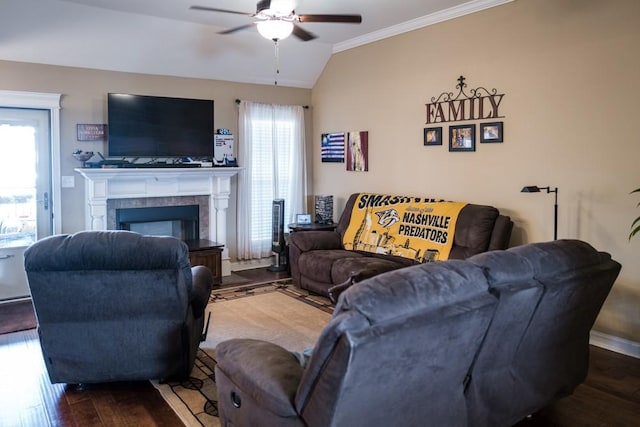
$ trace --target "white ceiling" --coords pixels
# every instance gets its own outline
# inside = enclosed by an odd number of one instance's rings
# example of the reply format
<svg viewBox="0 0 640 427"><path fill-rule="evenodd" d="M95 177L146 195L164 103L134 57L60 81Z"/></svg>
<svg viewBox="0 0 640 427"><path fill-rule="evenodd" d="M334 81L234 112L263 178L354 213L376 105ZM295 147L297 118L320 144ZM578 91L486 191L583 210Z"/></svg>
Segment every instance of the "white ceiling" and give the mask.
<svg viewBox="0 0 640 427"><path fill-rule="evenodd" d="M220 31L252 22L250 16L190 10L191 4L250 13L255 12L257 0L0 0L0 59L118 71L224 80L249 83L274 84L276 63L274 43L261 37L254 27L228 35L216 34ZM367 43L508 2L513 0L289 0L271 0L291 2L297 14L361 14L363 24L303 23L299 25L316 35L317 39L303 42L292 36L280 42L278 85L311 88L332 54Z"/></svg>

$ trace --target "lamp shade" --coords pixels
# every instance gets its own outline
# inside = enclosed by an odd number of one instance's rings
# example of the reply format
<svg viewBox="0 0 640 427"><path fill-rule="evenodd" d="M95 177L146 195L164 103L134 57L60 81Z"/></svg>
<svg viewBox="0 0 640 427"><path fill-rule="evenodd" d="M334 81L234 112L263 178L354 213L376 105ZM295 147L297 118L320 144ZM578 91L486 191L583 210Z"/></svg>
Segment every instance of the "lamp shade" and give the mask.
<svg viewBox="0 0 640 427"><path fill-rule="evenodd" d="M257 23L257 28L259 33L264 37L270 40L282 40L288 37L292 33L293 29L293 23L288 21L273 19L269 20L261 21Z"/></svg>
<svg viewBox="0 0 640 427"><path fill-rule="evenodd" d="M523 192L540 192L540 188L537 186L526 186L520 191Z"/></svg>

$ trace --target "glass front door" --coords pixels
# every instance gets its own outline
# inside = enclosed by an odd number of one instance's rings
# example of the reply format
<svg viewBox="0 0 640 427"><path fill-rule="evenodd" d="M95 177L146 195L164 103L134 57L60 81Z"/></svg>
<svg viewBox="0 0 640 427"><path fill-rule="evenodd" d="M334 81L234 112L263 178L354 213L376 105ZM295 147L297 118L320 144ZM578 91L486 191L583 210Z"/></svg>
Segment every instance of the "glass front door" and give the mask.
<svg viewBox="0 0 640 427"><path fill-rule="evenodd" d="M50 110L0 108L0 301L30 296L23 265L23 254L26 247L40 238L50 235L52 231L50 165Z"/></svg>

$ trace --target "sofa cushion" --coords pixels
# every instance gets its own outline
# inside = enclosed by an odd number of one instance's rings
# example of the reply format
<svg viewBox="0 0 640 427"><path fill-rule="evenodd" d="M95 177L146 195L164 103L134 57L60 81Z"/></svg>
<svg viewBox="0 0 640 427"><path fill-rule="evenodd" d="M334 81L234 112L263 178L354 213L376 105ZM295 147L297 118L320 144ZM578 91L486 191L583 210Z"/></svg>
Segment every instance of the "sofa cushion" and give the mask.
<svg viewBox="0 0 640 427"><path fill-rule="evenodd" d="M364 257L363 255L352 251L348 251L339 249L333 250L324 250L305 252L301 254L298 261L299 269L306 276L311 277L316 281L327 283L333 283L332 278L332 271L333 265L337 260L346 259L351 260Z"/></svg>
<svg viewBox="0 0 640 427"><path fill-rule="evenodd" d="M454 243L448 259L465 259L473 255L487 251L495 225L496 220L499 215L499 211L495 207L480 205L469 204L464 207L459 216L454 237Z"/></svg>
<svg viewBox="0 0 640 427"><path fill-rule="evenodd" d="M357 276L357 281L372 277L382 273L400 268L405 265L387 258L362 256L358 258L342 258L335 260L331 268L331 278L333 283L342 283L354 276Z"/></svg>

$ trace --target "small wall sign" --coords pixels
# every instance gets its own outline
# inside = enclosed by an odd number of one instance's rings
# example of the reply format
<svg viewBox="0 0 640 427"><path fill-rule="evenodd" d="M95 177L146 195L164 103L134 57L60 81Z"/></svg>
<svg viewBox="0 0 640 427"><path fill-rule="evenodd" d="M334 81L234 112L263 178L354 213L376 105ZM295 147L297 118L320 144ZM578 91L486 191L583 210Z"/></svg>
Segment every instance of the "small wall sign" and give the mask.
<svg viewBox="0 0 640 427"><path fill-rule="evenodd" d="M106 124L77 124L77 141L104 141L106 136Z"/></svg>

